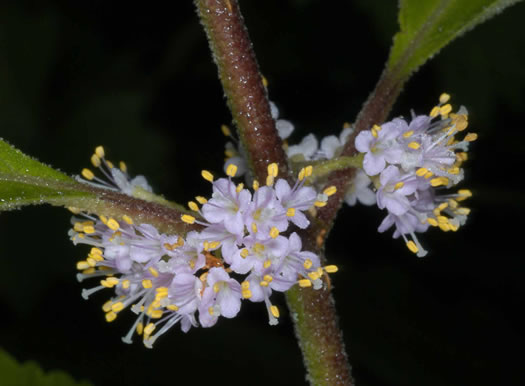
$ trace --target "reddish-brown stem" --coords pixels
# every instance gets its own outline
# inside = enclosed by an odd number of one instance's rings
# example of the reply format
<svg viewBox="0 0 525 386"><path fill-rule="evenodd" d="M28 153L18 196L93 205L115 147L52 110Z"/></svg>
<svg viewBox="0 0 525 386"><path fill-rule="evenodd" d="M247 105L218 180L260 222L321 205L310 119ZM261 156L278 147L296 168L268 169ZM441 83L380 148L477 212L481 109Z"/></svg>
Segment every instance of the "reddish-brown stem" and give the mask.
<svg viewBox="0 0 525 386"><path fill-rule="evenodd" d="M277 162L282 176L287 176L288 168L286 157L282 147L282 141L277 133L275 122L271 116L270 107L267 95L253 50L251 42L236 0L196 0L195 2L203 25L207 34L214 60L217 65L220 78L234 122L238 130L241 142L245 149L248 161L256 178L262 180L266 177L268 163Z"/></svg>

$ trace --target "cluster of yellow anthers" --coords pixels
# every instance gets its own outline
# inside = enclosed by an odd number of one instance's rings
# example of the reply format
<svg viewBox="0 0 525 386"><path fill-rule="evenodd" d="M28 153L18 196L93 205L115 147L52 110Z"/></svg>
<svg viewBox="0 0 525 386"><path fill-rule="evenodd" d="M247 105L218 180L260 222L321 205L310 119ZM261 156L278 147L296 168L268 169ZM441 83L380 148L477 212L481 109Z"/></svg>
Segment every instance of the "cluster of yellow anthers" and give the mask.
<svg viewBox="0 0 525 386"><path fill-rule="evenodd" d="M91 163L95 168L99 168L110 180L114 179L109 175L107 175L105 170L101 166L105 166L107 171L115 167L113 163L105 158L105 152L103 146L97 146L94 153L91 157ZM81 175L86 179L90 181L95 180L102 183L106 184L106 182L102 180L95 176L93 172L89 168L85 168L81 171ZM127 173L127 166L123 161L119 161L119 168L123 173Z"/></svg>

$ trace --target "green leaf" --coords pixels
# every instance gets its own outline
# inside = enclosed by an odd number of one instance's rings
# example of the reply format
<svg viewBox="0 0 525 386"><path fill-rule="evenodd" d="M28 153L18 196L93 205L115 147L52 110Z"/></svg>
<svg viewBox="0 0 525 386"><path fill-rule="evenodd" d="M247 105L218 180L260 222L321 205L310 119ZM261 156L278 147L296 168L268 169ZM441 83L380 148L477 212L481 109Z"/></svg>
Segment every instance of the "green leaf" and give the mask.
<svg viewBox="0 0 525 386"><path fill-rule="evenodd" d="M22 364L18 362L6 352L0 348L0 384L14 386L88 386L93 385L89 382L84 380L79 382L75 381L71 376L62 371L54 370L45 373L36 362L29 361Z"/></svg>
<svg viewBox="0 0 525 386"><path fill-rule="evenodd" d="M81 183L61 172L41 163L18 150L0 139L0 211L14 209L26 205L47 203L57 206L72 207L85 212L120 218L124 215L130 216L136 223L147 223L153 225L161 232L183 234L197 227L189 225L181 221L181 214L188 212L181 206L170 202L161 197L145 191L137 191L137 197L132 197L115 191L97 188L87 184Z"/></svg>
<svg viewBox="0 0 525 386"><path fill-rule="evenodd" d="M400 31L394 36L394 42L387 65L387 70L392 73L398 79L406 79L423 64L447 44L457 37L472 29L477 25L489 19L520 0L400 0L400 10L399 15Z"/></svg>

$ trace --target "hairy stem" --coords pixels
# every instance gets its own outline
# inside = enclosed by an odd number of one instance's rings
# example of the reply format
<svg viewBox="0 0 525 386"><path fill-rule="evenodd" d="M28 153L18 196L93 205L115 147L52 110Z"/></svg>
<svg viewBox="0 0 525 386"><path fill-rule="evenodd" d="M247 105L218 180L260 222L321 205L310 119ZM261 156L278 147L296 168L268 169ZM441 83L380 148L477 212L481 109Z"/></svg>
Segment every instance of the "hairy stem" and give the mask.
<svg viewBox="0 0 525 386"><path fill-rule="evenodd" d="M232 115L248 157L248 161L256 178L261 181L266 179L268 163L277 162L281 176L290 180L287 158L270 112L269 103L248 34L236 0L195 0L198 13L208 37L213 56L218 68L219 75ZM347 362L330 288L327 286L321 290L315 291L309 289L295 288L287 293L287 300L293 315L296 334L302 351L310 382L315 385L351 385L350 367ZM301 235L306 246L311 251L320 252L325 242L317 243L318 230L314 224L312 231Z"/></svg>

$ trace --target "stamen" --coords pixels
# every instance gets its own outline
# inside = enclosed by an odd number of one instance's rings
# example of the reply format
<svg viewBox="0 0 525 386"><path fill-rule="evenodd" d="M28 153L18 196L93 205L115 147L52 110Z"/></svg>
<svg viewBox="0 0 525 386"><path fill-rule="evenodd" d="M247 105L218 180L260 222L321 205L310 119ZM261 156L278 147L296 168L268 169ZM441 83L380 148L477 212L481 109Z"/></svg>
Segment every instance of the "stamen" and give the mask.
<svg viewBox="0 0 525 386"><path fill-rule="evenodd" d="M231 137L232 134L231 131L228 126L227 126L223 124L222 126L221 124L221 130L224 136L229 137Z"/></svg>
<svg viewBox="0 0 525 386"><path fill-rule="evenodd" d="M195 217L194 217L190 215L185 214L181 216L181 220L186 223L192 225L190 224L194 224L196 220Z"/></svg>
<svg viewBox="0 0 525 386"><path fill-rule="evenodd" d="M444 104L448 102L450 99L450 95L446 93L442 93L439 98L439 100L440 104Z"/></svg>

